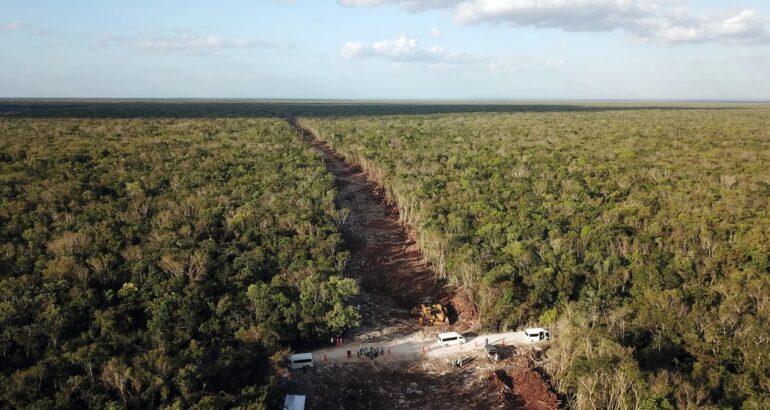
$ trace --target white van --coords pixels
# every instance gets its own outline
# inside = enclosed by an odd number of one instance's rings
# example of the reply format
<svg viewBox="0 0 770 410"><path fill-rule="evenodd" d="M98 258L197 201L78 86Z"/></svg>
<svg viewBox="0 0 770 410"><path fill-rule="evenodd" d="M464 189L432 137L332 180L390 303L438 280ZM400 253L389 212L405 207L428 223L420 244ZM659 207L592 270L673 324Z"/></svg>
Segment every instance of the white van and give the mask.
<svg viewBox="0 0 770 410"><path fill-rule="evenodd" d="M465 340L464 336L456 332L448 332L446 333L440 333L437 338L439 345L445 347L451 345L460 344L464 344Z"/></svg>
<svg viewBox="0 0 770 410"><path fill-rule="evenodd" d="M531 342L535 342L543 340L550 340L550 333L546 330L542 328L529 328L524 331L527 341Z"/></svg>
<svg viewBox="0 0 770 410"><path fill-rule="evenodd" d="M313 362L312 353L300 353L298 354L294 354L289 356L289 363L288 367L291 369L300 369L308 367L313 367Z"/></svg>

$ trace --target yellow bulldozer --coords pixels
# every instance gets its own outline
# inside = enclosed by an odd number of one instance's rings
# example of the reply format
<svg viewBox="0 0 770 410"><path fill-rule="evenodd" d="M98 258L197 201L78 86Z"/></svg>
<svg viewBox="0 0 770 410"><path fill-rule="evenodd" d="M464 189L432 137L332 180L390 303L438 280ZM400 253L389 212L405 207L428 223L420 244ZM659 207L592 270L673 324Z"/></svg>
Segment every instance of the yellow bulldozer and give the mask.
<svg viewBox="0 0 770 410"><path fill-rule="evenodd" d="M412 314L419 316L419 324L422 326L436 326L449 325L449 316L446 308L440 304L421 304L420 307L416 307L412 310Z"/></svg>

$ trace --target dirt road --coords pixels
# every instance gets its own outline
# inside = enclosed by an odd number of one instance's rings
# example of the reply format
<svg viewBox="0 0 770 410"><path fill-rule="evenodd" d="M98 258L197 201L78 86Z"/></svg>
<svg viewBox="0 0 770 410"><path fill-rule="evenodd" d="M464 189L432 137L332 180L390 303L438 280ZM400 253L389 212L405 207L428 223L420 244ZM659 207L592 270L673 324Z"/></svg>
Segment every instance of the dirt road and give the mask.
<svg viewBox="0 0 770 410"><path fill-rule="evenodd" d="M432 301L443 303L450 308L450 313L456 321L458 315L473 316L473 312L458 312L453 306L453 299L457 297L456 292L437 277L425 260L412 232L400 222L398 208L386 202L382 189L370 181L359 166L349 164L325 143L302 129L303 139L322 154L328 171L334 175L337 194L335 201L337 208L350 210L342 228L344 246L351 253L345 268L345 275L359 280L362 291L361 297L355 301L364 319L361 328L353 331L355 335L386 328L391 332L406 334L419 329L409 312L421 302ZM459 303L459 309L469 304Z"/></svg>
<svg viewBox="0 0 770 410"><path fill-rule="evenodd" d="M487 342L495 346L508 347L534 346L535 344L526 340L523 332L513 332L489 334L477 336L467 336L465 344L444 347L440 346L433 336L425 337L423 333L418 331L408 335L394 338L389 340L358 341L328 348L315 350L312 353L315 362L320 364L327 363L350 363L371 360L366 357L358 357L356 353L361 347L382 348L384 354L374 359L381 361L405 361L469 355L482 355L484 346ZM347 351L351 351L351 358L347 357Z"/></svg>

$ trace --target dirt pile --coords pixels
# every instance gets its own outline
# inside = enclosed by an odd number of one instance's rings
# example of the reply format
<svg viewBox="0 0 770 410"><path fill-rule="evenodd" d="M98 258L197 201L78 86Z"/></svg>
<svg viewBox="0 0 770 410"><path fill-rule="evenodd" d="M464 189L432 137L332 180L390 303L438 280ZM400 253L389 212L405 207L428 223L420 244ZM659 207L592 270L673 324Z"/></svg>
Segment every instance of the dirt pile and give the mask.
<svg viewBox="0 0 770 410"><path fill-rule="evenodd" d="M464 332L478 329L478 313L475 307L471 301L467 291L460 289L453 293L449 299L441 301L450 308L450 317L456 331Z"/></svg>
<svg viewBox="0 0 770 410"><path fill-rule="evenodd" d="M555 410L561 408L560 403L557 396L543 378L529 358L522 356L516 356L506 368L498 371L504 373L504 376L496 375L510 381L510 385L513 389L513 393L514 397L507 403L523 408L535 410Z"/></svg>

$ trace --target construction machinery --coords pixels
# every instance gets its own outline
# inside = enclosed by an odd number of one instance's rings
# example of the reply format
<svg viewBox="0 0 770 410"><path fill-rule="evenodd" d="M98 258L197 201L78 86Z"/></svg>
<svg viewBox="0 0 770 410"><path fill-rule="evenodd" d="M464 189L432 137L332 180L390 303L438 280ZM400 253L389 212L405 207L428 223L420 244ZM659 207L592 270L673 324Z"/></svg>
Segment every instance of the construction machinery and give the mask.
<svg viewBox="0 0 770 410"><path fill-rule="evenodd" d="M449 325L449 318L447 308L439 304L429 304L422 304L412 310L412 314L419 315L419 324L422 326L436 326Z"/></svg>

